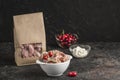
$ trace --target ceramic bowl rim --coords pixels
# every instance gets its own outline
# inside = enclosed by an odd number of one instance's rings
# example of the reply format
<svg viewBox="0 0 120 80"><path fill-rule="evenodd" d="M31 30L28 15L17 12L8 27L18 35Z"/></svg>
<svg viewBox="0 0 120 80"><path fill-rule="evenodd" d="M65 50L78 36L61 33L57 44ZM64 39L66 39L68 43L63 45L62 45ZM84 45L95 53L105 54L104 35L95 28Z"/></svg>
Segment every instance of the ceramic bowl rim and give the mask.
<svg viewBox="0 0 120 80"><path fill-rule="evenodd" d="M39 63L41 65L42 63L43 65L60 65L67 63L73 58L71 55L65 54L68 55L70 57L69 60L66 61L65 62L61 62L61 63L45 63L39 60L40 63ZM36 63L38 64L37 62ZM37 61L37 60L36 61Z"/></svg>

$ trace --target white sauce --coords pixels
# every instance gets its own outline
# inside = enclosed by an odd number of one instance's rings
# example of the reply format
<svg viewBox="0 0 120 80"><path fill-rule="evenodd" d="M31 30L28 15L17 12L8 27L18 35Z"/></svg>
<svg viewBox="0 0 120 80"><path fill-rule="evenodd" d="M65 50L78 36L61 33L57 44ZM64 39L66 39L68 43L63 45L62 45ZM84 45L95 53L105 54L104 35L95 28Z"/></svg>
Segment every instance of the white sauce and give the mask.
<svg viewBox="0 0 120 80"><path fill-rule="evenodd" d="M77 47L73 49L73 53L72 53L74 57L81 58L86 57L88 53L86 49L84 48L82 48L78 46Z"/></svg>

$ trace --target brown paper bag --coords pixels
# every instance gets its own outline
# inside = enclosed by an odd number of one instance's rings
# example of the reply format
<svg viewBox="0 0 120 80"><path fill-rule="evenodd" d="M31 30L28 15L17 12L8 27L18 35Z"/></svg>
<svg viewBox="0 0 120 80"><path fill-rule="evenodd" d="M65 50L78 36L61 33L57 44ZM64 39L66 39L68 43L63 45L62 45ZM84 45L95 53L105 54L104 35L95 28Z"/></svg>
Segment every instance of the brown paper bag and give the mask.
<svg viewBox="0 0 120 80"><path fill-rule="evenodd" d="M24 58L21 56L22 51L23 50L19 47L24 44L28 44L41 43L42 45L42 52L45 51L46 51L46 40L45 31L43 18L43 14L40 12L38 13L36 13L26 14L13 16L14 22L14 38L15 54L15 59L16 63L18 66L27 65L34 64L37 59L39 59L39 57L37 56L35 56Z"/></svg>

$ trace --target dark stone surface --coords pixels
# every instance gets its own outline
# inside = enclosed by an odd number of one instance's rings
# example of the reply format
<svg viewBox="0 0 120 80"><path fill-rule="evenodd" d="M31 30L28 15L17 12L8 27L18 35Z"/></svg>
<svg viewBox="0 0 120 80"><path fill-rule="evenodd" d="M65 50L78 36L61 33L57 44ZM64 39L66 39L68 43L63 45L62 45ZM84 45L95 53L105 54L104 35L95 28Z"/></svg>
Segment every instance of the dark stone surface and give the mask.
<svg viewBox="0 0 120 80"><path fill-rule="evenodd" d="M120 80L120 43L114 42L110 43L98 42L94 43L81 43L83 44L87 44L91 46L92 48L92 49L89 54L86 58L80 59L73 58L68 69L67 70L62 76L58 77L49 77L43 72L39 66L40 65L31 65L27 66L17 67L14 62L14 51L13 44L11 43L1 43L0 46L0 80ZM57 49L62 51L66 53L66 54L70 54L71 53L67 50L69 49L62 49L57 46L51 45L47 45L47 50L53 49ZM68 77L67 74L70 71L77 71L78 73L79 74L75 77Z"/></svg>
<svg viewBox="0 0 120 80"><path fill-rule="evenodd" d="M13 30L12 32L13 26L13 21L12 16L18 14L31 13L36 12L40 12L40 11L44 12L45 27L46 29L47 43L54 43L54 34L58 33L59 32L63 30L61 29L65 29L66 32L70 32L77 33L80 38L80 41L104 41L120 41L120 38L118 34L120 34L120 4L119 6L120 2L119 0L0 0L0 42L4 42L5 41L7 42L12 41L13 43Z"/></svg>

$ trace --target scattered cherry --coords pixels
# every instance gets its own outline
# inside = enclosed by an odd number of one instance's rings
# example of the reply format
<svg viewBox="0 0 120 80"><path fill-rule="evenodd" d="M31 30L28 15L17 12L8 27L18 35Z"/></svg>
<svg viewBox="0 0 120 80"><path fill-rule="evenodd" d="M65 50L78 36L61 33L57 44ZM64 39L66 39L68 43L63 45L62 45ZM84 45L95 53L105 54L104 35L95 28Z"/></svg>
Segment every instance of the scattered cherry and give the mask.
<svg viewBox="0 0 120 80"><path fill-rule="evenodd" d="M77 76L77 72L75 71L70 71L69 73L68 71L68 76L73 77Z"/></svg>

